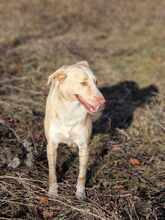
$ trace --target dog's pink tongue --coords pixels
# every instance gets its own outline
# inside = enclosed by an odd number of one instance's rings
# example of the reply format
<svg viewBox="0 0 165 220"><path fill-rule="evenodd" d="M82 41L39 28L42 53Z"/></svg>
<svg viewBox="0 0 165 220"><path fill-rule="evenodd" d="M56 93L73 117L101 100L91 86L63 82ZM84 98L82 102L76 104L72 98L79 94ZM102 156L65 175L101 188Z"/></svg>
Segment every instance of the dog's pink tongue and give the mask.
<svg viewBox="0 0 165 220"><path fill-rule="evenodd" d="M86 102L81 96L77 95L76 95L81 104L90 112L92 113L96 112L97 109L93 106Z"/></svg>
<svg viewBox="0 0 165 220"><path fill-rule="evenodd" d="M94 108L96 107L90 106L90 112L96 112L98 108L99 107Z"/></svg>

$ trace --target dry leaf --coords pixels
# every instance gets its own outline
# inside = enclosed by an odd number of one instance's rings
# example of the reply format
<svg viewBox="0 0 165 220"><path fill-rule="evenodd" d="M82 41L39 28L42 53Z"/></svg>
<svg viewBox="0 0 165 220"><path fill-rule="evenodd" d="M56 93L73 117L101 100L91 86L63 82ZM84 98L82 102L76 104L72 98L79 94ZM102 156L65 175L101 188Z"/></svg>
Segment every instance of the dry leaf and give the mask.
<svg viewBox="0 0 165 220"><path fill-rule="evenodd" d="M46 196L41 196L39 199L39 203L42 205L48 205L48 197Z"/></svg>
<svg viewBox="0 0 165 220"><path fill-rule="evenodd" d="M129 163L134 166L139 166L140 165L140 161L138 159L134 158L130 158Z"/></svg>

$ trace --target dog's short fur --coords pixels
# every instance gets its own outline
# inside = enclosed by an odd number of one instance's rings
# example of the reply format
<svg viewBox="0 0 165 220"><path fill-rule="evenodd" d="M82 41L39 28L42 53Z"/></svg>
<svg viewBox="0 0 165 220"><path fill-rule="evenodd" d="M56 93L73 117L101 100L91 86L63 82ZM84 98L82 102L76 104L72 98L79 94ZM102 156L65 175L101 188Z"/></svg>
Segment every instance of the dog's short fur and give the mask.
<svg viewBox="0 0 165 220"><path fill-rule="evenodd" d="M78 145L79 151L79 174L77 184L77 189L76 194L77 198L84 199L85 197L85 188L86 174L88 158L88 143L91 135L92 125L92 115L96 113L105 102L104 98L98 89L96 85L96 79L87 62L86 61L82 61L72 65L68 66L64 66L59 69L51 75L48 80L48 84L51 84L51 86L47 100L46 107L46 112L44 124L45 128L45 134L48 142L47 149L47 153L49 169L49 195L53 196L57 195L57 187L58 189L56 174L56 168L57 150L59 143L65 143L69 145L74 144Z"/></svg>

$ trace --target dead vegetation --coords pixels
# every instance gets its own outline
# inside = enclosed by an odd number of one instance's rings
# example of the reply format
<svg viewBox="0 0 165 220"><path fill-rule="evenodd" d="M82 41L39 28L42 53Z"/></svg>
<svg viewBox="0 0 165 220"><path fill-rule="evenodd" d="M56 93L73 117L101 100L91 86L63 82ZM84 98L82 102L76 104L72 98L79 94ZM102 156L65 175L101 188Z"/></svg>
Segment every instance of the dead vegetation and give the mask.
<svg viewBox="0 0 165 220"><path fill-rule="evenodd" d="M165 75L164 71L165 61L165 46L164 42L165 32L164 28L165 22L164 18L165 2L161 0L155 1L151 0L135 1L129 0L117 2L113 0L105 1L80 1L32 0L28 1L2 0L0 4L0 137L0 219L81 219L144 220L163 220L165 216L165 177L164 164L165 158L164 154L165 146ZM60 196L54 201L47 199L47 178L48 172L46 154L46 144L43 132L43 123L45 100L48 90L46 83L49 74L63 64L69 64L82 59L88 60L98 77L102 91L107 99L107 106L101 119L95 123L91 147L87 186L88 201L82 202L78 201L74 196L75 186L78 169L78 161L77 152L62 146L59 153L58 171ZM14 165L9 163L14 160Z"/></svg>

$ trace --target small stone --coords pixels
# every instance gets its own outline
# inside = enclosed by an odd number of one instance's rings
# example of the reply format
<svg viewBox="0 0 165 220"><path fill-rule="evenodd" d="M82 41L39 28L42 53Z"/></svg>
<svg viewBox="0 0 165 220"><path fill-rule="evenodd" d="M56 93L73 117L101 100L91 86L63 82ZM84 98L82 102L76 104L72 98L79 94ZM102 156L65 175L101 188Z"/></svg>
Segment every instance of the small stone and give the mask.
<svg viewBox="0 0 165 220"><path fill-rule="evenodd" d="M16 169L20 164L21 163L19 158L18 157L14 157L14 158L8 165L9 169L10 168Z"/></svg>
<svg viewBox="0 0 165 220"><path fill-rule="evenodd" d="M24 140L23 143L23 145L27 152L31 152L31 143L26 140Z"/></svg>

